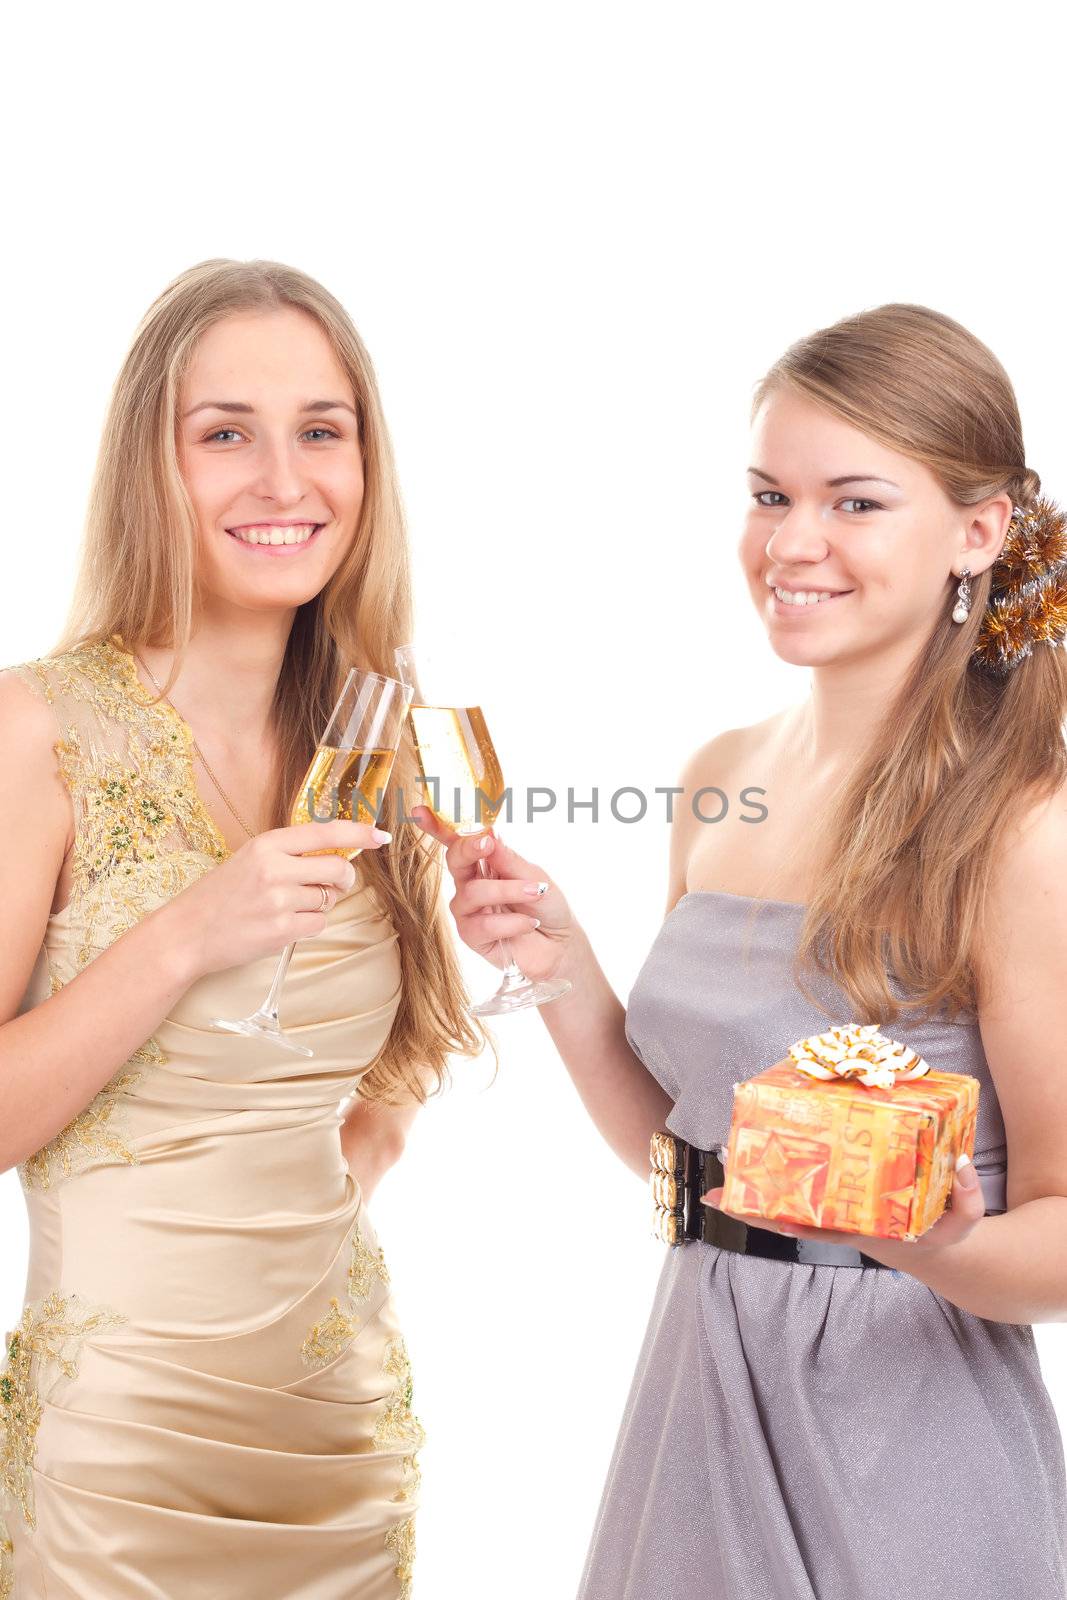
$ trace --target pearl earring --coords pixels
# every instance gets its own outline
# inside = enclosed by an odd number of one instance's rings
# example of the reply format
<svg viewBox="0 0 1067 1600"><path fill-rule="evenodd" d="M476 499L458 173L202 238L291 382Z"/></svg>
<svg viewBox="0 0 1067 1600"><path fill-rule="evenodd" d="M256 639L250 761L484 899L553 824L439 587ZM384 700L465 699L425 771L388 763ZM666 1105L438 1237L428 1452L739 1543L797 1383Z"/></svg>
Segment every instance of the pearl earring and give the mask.
<svg viewBox="0 0 1067 1600"><path fill-rule="evenodd" d="M970 569L965 566L958 588L958 599L952 613L952 620L956 623L961 624L967 620L971 603L971 597L969 580L970 576Z"/></svg>

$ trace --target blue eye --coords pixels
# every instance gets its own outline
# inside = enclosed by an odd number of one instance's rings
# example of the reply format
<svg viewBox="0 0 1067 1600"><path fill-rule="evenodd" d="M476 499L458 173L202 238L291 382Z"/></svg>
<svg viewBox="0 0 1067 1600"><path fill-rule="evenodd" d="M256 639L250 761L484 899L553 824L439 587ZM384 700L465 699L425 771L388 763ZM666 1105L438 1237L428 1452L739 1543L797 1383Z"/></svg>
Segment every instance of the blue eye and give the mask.
<svg viewBox="0 0 1067 1600"><path fill-rule="evenodd" d="M867 507L873 509L885 509L880 503L864 499L851 498L841 502L842 506L849 505ZM776 507L767 505L763 498L764 495L777 495L780 501L786 498L778 491L760 491L753 494L753 499L765 509L772 509Z"/></svg>
<svg viewBox="0 0 1067 1600"><path fill-rule="evenodd" d="M231 428L219 428L207 436L205 442L214 442L224 435L238 436L238 430ZM336 432L331 429L323 427L314 427L306 430L305 434L317 433L329 438L336 439L340 437Z"/></svg>

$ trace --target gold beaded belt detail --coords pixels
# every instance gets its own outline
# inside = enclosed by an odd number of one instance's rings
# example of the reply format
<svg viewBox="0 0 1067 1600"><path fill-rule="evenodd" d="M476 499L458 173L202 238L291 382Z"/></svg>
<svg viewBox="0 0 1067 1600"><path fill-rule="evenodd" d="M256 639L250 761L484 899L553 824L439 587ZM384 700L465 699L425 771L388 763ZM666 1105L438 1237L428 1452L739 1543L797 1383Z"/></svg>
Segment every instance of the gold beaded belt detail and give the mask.
<svg viewBox="0 0 1067 1600"><path fill-rule="evenodd" d="M652 1134L650 1149L654 1236L673 1247L697 1240L727 1250L803 1264L845 1266L873 1266L893 1270L854 1247L787 1236L743 1222L701 1202L700 1196L724 1182L725 1174L718 1150L704 1150L665 1129Z"/></svg>

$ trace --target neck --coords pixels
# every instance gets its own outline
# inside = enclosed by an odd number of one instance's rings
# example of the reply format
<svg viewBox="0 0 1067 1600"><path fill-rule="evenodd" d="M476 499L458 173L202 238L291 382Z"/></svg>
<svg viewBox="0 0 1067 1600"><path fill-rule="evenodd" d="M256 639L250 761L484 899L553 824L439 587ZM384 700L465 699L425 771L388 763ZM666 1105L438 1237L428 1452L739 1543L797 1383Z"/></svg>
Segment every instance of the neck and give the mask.
<svg viewBox="0 0 1067 1600"><path fill-rule="evenodd" d="M194 731L207 737L217 747L232 749L265 744L270 738L270 710L294 613L287 611L269 614L229 613L224 620L201 614L197 621L178 674L167 696ZM171 646L137 645L137 653L162 687L166 684L175 652Z"/></svg>
<svg viewBox="0 0 1067 1600"><path fill-rule="evenodd" d="M809 697L795 708L791 728L793 747L808 768L827 778L841 777L854 768L890 708L913 663L910 651L899 650L893 658L853 660L813 669Z"/></svg>

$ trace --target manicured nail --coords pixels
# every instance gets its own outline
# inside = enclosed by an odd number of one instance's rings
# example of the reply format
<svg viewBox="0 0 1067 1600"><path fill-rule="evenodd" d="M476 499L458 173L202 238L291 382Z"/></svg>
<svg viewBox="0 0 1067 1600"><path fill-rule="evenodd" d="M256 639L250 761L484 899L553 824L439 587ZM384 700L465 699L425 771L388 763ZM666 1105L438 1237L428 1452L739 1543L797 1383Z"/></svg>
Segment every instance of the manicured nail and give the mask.
<svg viewBox="0 0 1067 1600"><path fill-rule="evenodd" d="M959 1155L956 1165L956 1169L958 1180L963 1187L974 1188L979 1182L978 1176L970 1157L964 1152Z"/></svg>
<svg viewBox="0 0 1067 1600"><path fill-rule="evenodd" d="M389 832L376 827L372 829L372 838L377 842L389 842L392 836Z"/></svg>
<svg viewBox="0 0 1067 1600"><path fill-rule="evenodd" d="M523 892L530 897L538 897L542 896L547 892L548 886L547 882L532 882L524 884Z"/></svg>
<svg viewBox="0 0 1067 1600"><path fill-rule="evenodd" d="M540 927L541 923L540 919L530 919L532 923L532 930Z"/></svg>
<svg viewBox="0 0 1067 1600"><path fill-rule="evenodd" d="M490 848L493 841L491 835L487 834L479 841L478 848L479 852L486 853Z"/></svg>

